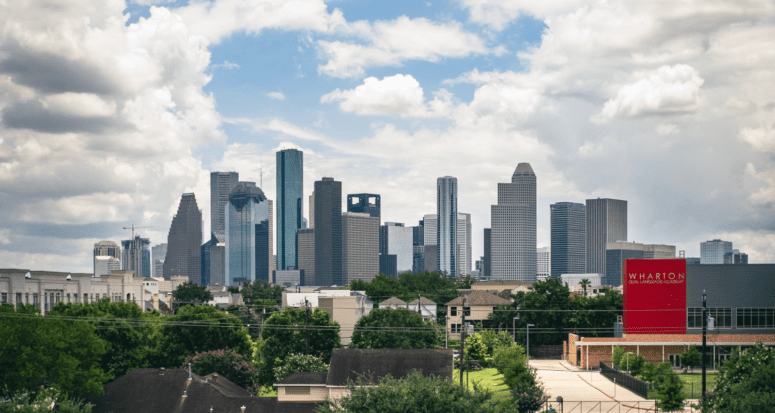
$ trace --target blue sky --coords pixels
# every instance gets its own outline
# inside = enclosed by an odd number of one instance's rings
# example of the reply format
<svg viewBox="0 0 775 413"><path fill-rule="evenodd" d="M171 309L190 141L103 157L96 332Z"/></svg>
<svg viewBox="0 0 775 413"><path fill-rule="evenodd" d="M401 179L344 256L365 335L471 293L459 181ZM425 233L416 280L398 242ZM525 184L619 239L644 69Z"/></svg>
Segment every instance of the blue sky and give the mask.
<svg viewBox="0 0 775 413"><path fill-rule="evenodd" d="M344 193L368 192L382 194L383 220L415 224L425 214L435 212L435 179L448 174L459 178L459 211L473 214L473 256L482 255L482 229L490 226L490 206L496 202L497 182L508 182L517 163L530 162L538 177L538 247L549 245L549 203L603 197L629 201L629 241L675 245L689 256L699 255L699 242L715 238L730 240L754 262L775 261L775 239L772 206L775 199L775 100L775 6L770 1L696 0L645 2L618 0L583 2L576 0L542 2L483 0L412 2L293 0L217 0L198 2L151 0L59 0L55 9L45 0L0 6L0 215L0 267L89 272L93 242L128 238L127 224L154 227L143 233L155 245L164 241L182 192L194 192L209 229L209 171L238 170L242 180L261 181L269 198L275 198L274 150L295 146L305 151L305 197L319 178L330 175L343 182Z"/></svg>

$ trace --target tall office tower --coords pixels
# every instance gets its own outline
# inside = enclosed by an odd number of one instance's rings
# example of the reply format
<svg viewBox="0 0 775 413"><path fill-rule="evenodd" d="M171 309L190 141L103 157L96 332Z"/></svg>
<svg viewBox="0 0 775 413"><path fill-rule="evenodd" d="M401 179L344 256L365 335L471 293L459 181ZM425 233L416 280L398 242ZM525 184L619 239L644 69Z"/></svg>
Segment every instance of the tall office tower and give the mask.
<svg viewBox="0 0 775 413"><path fill-rule="evenodd" d="M314 189L312 193L309 197L309 217L308 228L312 229L313 227L314 229L315 207L315 194Z"/></svg>
<svg viewBox="0 0 775 413"><path fill-rule="evenodd" d="M734 249L732 253L726 253L724 257L724 264L748 264L748 255L745 253L741 253L738 249Z"/></svg>
<svg viewBox="0 0 775 413"><path fill-rule="evenodd" d="M700 264L724 264L724 255L733 252L733 247L732 242L716 239L711 241L701 242L700 255Z"/></svg>
<svg viewBox="0 0 775 413"><path fill-rule="evenodd" d="M225 208L231 191L239 180L239 174L236 172L211 172L211 204L210 208L211 218L211 233L225 234Z"/></svg>
<svg viewBox="0 0 775 413"><path fill-rule="evenodd" d="M551 276L551 254L550 247L543 247L537 249L537 274L536 279L539 281L544 281Z"/></svg>
<svg viewBox="0 0 775 413"><path fill-rule="evenodd" d="M254 182L239 182L231 192L226 209L225 219L227 229L225 233L225 280L227 285L257 280L269 282L273 263L272 232L272 204L266 197L261 189L256 186Z"/></svg>
<svg viewBox="0 0 775 413"><path fill-rule="evenodd" d="M352 281L358 279L366 281L370 281L378 275L379 269L379 217L373 217L366 213L344 212L342 216L342 284L348 284Z"/></svg>
<svg viewBox="0 0 775 413"><path fill-rule="evenodd" d="M375 217L381 220L381 197L377 194L349 194L347 197L347 212L366 213L372 217Z"/></svg>
<svg viewBox="0 0 775 413"><path fill-rule="evenodd" d="M93 256L94 260L94 275L97 276L97 257L101 256L112 257L117 259L120 264L121 251L119 245L114 242L110 241L100 241L94 244L94 251Z"/></svg>
<svg viewBox="0 0 775 413"><path fill-rule="evenodd" d="M308 223L308 219L303 217L302 220L302 228L307 229L305 228L309 228Z"/></svg>
<svg viewBox="0 0 775 413"><path fill-rule="evenodd" d="M216 248L219 243L224 244L225 239L222 233L220 237L213 233L210 239L201 246L201 275L202 285L216 285L217 279L223 277L213 277L214 272L223 272L223 262L221 259L220 268L218 262L214 263L212 261L212 251ZM217 285L223 285L221 280Z"/></svg>
<svg viewBox="0 0 775 413"><path fill-rule="evenodd" d="M297 252L297 257L298 269L304 271L304 277L301 281L301 285L310 286L315 285L315 240L314 229L310 228L306 229L301 229L297 231L297 243L298 247Z"/></svg>
<svg viewBox="0 0 775 413"><path fill-rule="evenodd" d="M167 244L165 243L152 247L152 276L155 277L163 278L163 264L166 258L167 248Z"/></svg>
<svg viewBox="0 0 775 413"><path fill-rule="evenodd" d="M457 229L458 249L458 267L460 276L470 275L472 262L472 253L471 214L458 213L458 225Z"/></svg>
<svg viewBox="0 0 775 413"><path fill-rule="evenodd" d="M225 274L225 238L223 241L219 241L215 246L211 246L209 251L210 259L210 273L209 279L210 285L219 286L226 285Z"/></svg>
<svg viewBox="0 0 775 413"><path fill-rule="evenodd" d="M498 280L515 280L525 282L535 281L537 273L536 248L536 176L529 163L519 163L512 176L511 183L498 183L498 204L491 206L491 278Z"/></svg>
<svg viewBox="0 0 775 413"><path fill-rule="evenodd" d="M111 256L100 255L94 257L94 270L93 277L99 277L103 275L109 275L111 271L121 270L121 264L119 259Z"/></svg>
<svg viewBox="0 0 775 413"><path fill-rule="evenodd" d="M424 261L424 221L420 219L418 226L413 227L413 260L412 273L417 274L424 271L425 266Z"/></svg>
<svg viewBox="0 0 775 413"><path fill-rule="evenodd" d="M560 202L550 205L551 251L551 277L558 280L562 274L584 274L586 270L586 208L584 204L568 202Z"/></svg>
<svg viewBox="0 0 775 413"><path fill-rule="evenodd" d="M137 234L133 240L121 240L122 249L121 254L121 270L134 271L134 277L151 277L151 272L150 249L149 251L150 242L148 238L142 238Z"/></svg>
<svg viewBox="0 0 775 413"><path fill-rule="evenodd" d="M622 242L608 242L606 249L606 270L601 280L604 285L619 286L622 284L622 272L624 260L629 259L674 259L676 256L676 247L671 245L644 244L620 241Z"/></svg>
<svg viewBox="0 0 775 413"><path fill-rule="evenodd" d="M423 238L424 244L424 272L439 272L438 263L437 229L438 219L438 214L426 214L423 218L423 222L424 234Z"/></svg>
<svg viewBox="0 0 775 413"><path fill-rule="evenodd" d="M446 176L437 179L437 219L436 244L438 247L438 270L450 277L456 277L458 274L458 243L457 232L458 221L458 207L457 200L458 196L457 185L457 178Z"/></svg>
<svg viewBox="0 0 775 413"><path fill-rule="evenodd" d="M277 270L285 270L289 267L296 268L296 231L303 227L303 152L296 149L287 149L276 152L277 200Z"/></svg>
<svg viewBox="0 0 775 413"><path fill-rule="evenodd" d="M484 242L484 246L483 251L484 251L483 262L483 268L480 276L488 280L491 276L492 257L491 252L491 229L485 227L483 237Z"/></svg>
<svg viewBox="0 0 775 413"><path fill-rule="evenodd" d="M341 224L342 212L342 184L330 177L325 177L314 183L315 224L315 284L321 286L342 285L342 228Z"/></svg>
<svg viewBox="0 0 775 413"><path fill-rule="evenodd" d="M627 201L611 199L599 199L587 199L586 204L586 274L596 273L601 275L606 273L606 249L608 242L627 241Z"/></svg>
<svg viewBox="0 0 775 413"><path fill-rule="evenodd" d="M178 210L172 221L168 236L168 244L166 257L163 266L164 280L168 280L173 276L187 276L189 281L198 284L202 285L201 274L202 215L193 193L187 193L182 195Z"/></svg>
<svg viewBox="0 0 775 413"><path fill-rule="evenodd" d="M400 274L406 272L411 272L413 269L413 240L414 236L412 227L405 227L403 223L386 222L380 229L380 255L396 255L396 274Z"/></svg>

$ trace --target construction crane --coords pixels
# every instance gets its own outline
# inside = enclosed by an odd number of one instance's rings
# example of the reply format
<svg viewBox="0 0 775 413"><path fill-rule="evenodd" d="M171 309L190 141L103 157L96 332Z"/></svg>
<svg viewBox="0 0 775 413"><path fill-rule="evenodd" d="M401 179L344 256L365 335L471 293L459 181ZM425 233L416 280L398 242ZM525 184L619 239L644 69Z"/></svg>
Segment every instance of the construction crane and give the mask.
<svg viewBox="0 0 775 413"><path fill-rule="evenodd" d="M135 271L135 277L139 277L143 275L139 271L142 267L142 256L138 253L134 253L134 264L132 269ZM132 233L131 242L132 250L139 251L139 245L135 245L135 229L141 229L152 228L151 226L137 227L132 224L131 227L123 227L123 229L131 229Z"/></svg>

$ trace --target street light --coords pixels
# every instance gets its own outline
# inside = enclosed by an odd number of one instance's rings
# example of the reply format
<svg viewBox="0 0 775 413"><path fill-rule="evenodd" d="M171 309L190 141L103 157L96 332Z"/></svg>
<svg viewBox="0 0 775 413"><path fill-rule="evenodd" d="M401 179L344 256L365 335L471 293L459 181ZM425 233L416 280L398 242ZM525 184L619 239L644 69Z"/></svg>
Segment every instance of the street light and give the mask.
<svg viewBox="0 0 775 413"><path fill-rule="evenodd" d="M526 356L526 366L528 369L529 371L529 327L534 326L534 324L526 324L527 330L527 337Z"/></svg>

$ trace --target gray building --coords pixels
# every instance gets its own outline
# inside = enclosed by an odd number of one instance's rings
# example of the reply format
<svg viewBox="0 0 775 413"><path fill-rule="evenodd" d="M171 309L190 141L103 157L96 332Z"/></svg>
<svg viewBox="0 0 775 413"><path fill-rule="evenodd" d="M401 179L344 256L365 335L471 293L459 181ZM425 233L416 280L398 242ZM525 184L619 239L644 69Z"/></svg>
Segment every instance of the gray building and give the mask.
<svg viewBox="0 0 775 413"><path fill-rule="evenodd" d="M150 249L149 251L150 242L148 238L142 238L137 234L133 240L121 240L122 247L121 254L121 270L134 271L134 277L151 277L151 270Z"/></svg>
<svg viewBox="0 0 775 413"><path fill-rule="evenodd" d="M225 283L230 286L248 281L270 281L271 272L274 268L273 261L273 233L272 229L273 215L272 201L268 200L261 189L256 186L254 182L240 182L232 189L226 209L225 219L227 229L225 233Z"/></svg>
<svg viewBox="0 0 775 413"><path fill-rule="evenodd" d="M95 277L100 277L104 275L109 275L113 271L121 271L121 264L119 259L111 256L104 256L95 256L94 259L94 273L93 273Z"/></svg>
<svg viewBox="0 0 775 413"><path fill-rule="evenodd" d="M724 264L748 264L748 254L742 253L738 250L734 249L732 253L725 254L724 259Z"/></svg>
<svg viewBox="0 0 775 413"><path fill-rule="evenodd" d="M225 237L221 238L218 238L218 243L210 247L209 252L210 271L209 272L209 284L215 286L221 286L226 285L225 270Z"/></svg>
<svg viewBox="0 0 775 413"><path fill-rule="evenodd" d="M537 274L536 247L536 215L537 211L536 192L536 176L529 163L519 163L512 176L511 183L498 183L498 200L497 205L491 205L491 279L498 280L514 280L524 282L534 282Z"/></svg>
<svg viewBox="0 0 775 413"><path fill-rule="evenodd" d="M491 267L492 263L491 256L491 228L485 228L483 232L484 248L483 247L484 255L482 258L483 261L482 265L482 269L480 273L480 277L488 280L491 276Z"/></svg>
<svg viewBox="0 0 775 413"><path fill-rule="evenodd" d="M458 240L457 236L458 218L458 199L457 178L448 176L437 178L437 211L436 244L438 247L438 269L444 274L453 277L458 276Z"/></svg>
<svg viewBox="0 0 775 413"><path fill-rule="evenodd" d="M296 149L287 149L276 152L277 222L276 226L277 234L277 269L285 270L289 267L296 268L296 231L303 227L303 152Z"/></svg>
<svg viewBox="0 0 775 413"><path fill-rule="evenodd" d="M154 277L163 278L163 263L166 258L167 248L167 244L163 243L152 247L152 276Z"/></svg>
<svg viewBox="0 0 775 413"><path fill-rule="evenodd" d="M438 263L438 245L425 245L423 249L424 253L424 272L439 272Z"/></svg>
<svg viewBox="0 0 775 413"><path fill-rule="evenodd" d="M608 242L627 241L627 201L611 199L590 199L586 201L586 273L606 274L606 249Z"/></svg>
<svg viewBox="0 0 775 413"><path fill-rule="evenodd" d="M537 280L544 281L551 276L551 252L550 247L542 247L537 249Z"/></svg>
<svg viewBox="0 0 775 413"><path fill-rule="evenodd" d="M472 236L471 215L466 213L458 213L458 226L457 230L458 246L458 267L459 275L462 276L470 275L472 263Z"/></svg>
<svg viewBox="0 0 775 413"><path fill-rule="evenodd" d="M301 284L305 286L310 286L315 285L315 238L314 229L310 228L306 229L301 229L297 231L297 238L298 242L297 257L298 269L304 271L303 276L301 279Z"/></svg>
<svg viewBox="0 0 775 413"><path fill-rule="evenodd" d="M396 255L396 271L398 275L405 272L412 272L414 260L414 255L413 240L414 236L412 227L405 227L403 223L386 222L380 229L380 234L379 241L381 255Z"/></svg>
<svg viewBox="0 0 775 413"><path fill-rule="evenodd" d="M164 279L168 280L174 276L186 276L191 282L202 285L201 260L202 230L202 214L197 204L194 193L187 193L182 195L177 212L173 219L168 235L167 252L163 267Z"/></svg>
<svg viewBox="0 0 775 413"><path fill-rule="evenodd" d="M366 281L370 281L379 274L379 218L371 216L367 213L344 212L342 216L342 284L348 284L352 281L358 279Z"/></svg>
<svg viewBox="0 0 775 413"><path fill-rule="evenodd" d="M103 240L105 241L100 241L94 244L94 250L93 255L94 267L93 274L97 275L97 257L101 256L106 257L111 257L117 259L120 264L121 256L121 249L119 245L112 241ZM113 262L111 265L112 266L116 265ZM120 266L118 269L120 270Z"/></svg>
<svg viewBox="0 0 775 413"><path fill-rule="evenodd" d="M643 244L631 242L611 242L607 244L606 255L606 271L602 280L603 285L622 286L622 272L624 260L629 259L676 259L676 247L671 245L653 244Z"/></svg>
<svg viewBox="0 0 775 413"><path fill-rule="evenodd" d="M551 251L551 278L558 278L563 274L582 274L586 272L586 208L584 204L568 202L560 202L550 205Z"/></svg>
<svg viewBox="0 0 775 413"><path fill-rule="evenodd" d="M223 234L225 231L225 208L228 201L230 192L239 181L239 174L236 172L211 172L210 176L211 180L211 196L210 200L211 228L211 233L218 233Z"/></svg>
<svg viewBox="0 0 775 413"><path fill-rule="evenodd" d="M315 217L314 221L315 247L315 285L323 286L342 285L342 184L330 177L325 177L320 181L316 181L314 185L314 210Z"/></svg>
<svg viewBox="0 0 775 413"><path fill-rule="evenodd" d="M393 254L380 254L379 259L380 273L389 276L393 277L397 277L398 273L397 268L397 256Z"/></svg>
<svg viewBox="0 0 775 413"><path fill-rule="evenodd" d="M349 194L347 197L347 212L365 213L372 217L375 217L381 220L381 197L377 194L369 194L364 193L360 194ZM381 224L381 221L377 222Z"/></svg>
<svg viewBox="0 0 775 413"><path fill-rule="evenodd" d="M733 251L733 247L732 242L717 239L700 243L700 264L724 264L724 258L726 254L731 254Z"/></svg>
<svg viewBox="0 0 775 413"><path fill-rule="evenodd" d="M282 286L287 288L296 286L301 285L301 281L304 277L304 270L274 270L272 276L272 282L273 284Z"/></svg>
<svg viewBox="0 0 775 413"><path fill-rule="evenodd" d="M314 229L315 207L315 194L314 189L312 193L309 197L309 202L308 200L309 206L309 217L308 228L312 229L313 227Z"/></svg>
<svg viewBox="0 0 775 413"><path fill-rule="evenodd" d="M417 227L413 227L413 267L412 271L416 274L424 271L425 264L424 261L424 223L421 219Z"/></svg>

